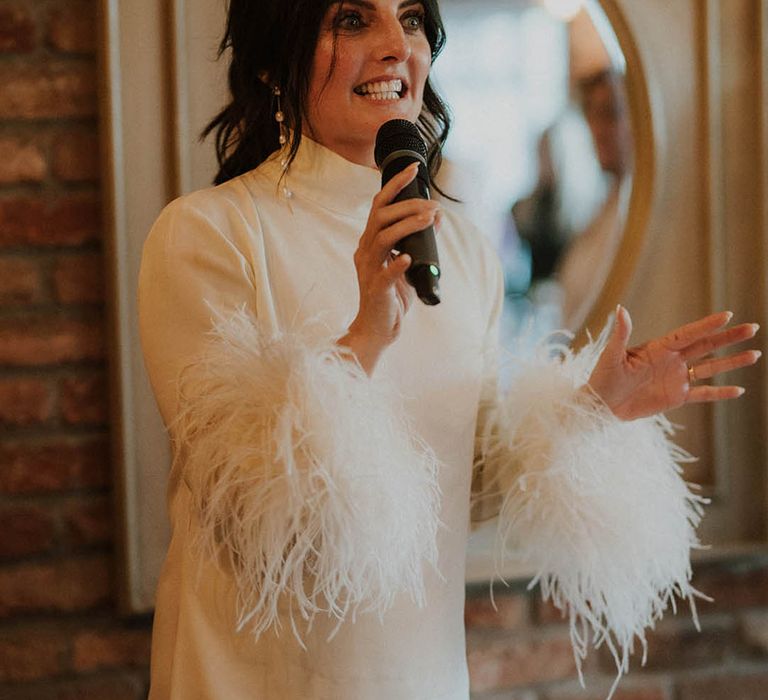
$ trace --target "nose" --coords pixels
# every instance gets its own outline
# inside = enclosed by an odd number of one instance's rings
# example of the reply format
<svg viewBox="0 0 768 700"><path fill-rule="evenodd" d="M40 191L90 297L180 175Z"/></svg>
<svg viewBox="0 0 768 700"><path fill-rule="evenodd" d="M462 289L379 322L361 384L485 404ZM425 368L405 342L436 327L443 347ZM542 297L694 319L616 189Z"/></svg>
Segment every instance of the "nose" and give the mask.
<svg viewBox="0 0 768 700"><path fill-rule="evenodd" d="M388 62L404 62L411 56L412 48L404 29L397 17L383 19L377 34L376 55L377 60Z"/></svg>

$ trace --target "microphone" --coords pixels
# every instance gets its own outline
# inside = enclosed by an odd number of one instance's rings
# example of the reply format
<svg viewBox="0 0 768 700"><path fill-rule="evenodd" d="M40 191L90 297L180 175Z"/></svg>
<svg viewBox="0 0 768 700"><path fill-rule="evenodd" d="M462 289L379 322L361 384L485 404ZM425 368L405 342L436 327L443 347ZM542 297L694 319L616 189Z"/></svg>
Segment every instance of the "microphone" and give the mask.
<svg viewBox="0 0 768 700"><path fill-rule="evenodd" d="M394 202L417 198L430 199L430 184L427 163L427 148L416 127L412 122L401 119L394 119L383 124L377 134L375 150L375 161L382 174L382 187L397 174L414 162L419 163L417 177L395 197ZM406 253L413 259L406 273L406 279L415 289L420 300L427 305L436 305L440 303L439 281L440 273L438 254L433 225L407 236L398 242L396 249L401 253Z"/></svg>

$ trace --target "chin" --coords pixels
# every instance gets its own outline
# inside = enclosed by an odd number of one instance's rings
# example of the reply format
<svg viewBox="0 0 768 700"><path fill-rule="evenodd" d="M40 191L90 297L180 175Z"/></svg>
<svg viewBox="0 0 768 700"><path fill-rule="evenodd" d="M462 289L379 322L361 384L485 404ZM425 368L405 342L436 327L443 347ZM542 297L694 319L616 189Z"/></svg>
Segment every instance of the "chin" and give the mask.
<svg viewBox="0 0 768 700"><path fill-rule="evenodd" d="M415 117L410 109L399 108L394 104L391 108L382 110L375 122L377 130L382 125L388 121L396 119L401 119L415 122L418 118L418 113Z"/></svg>

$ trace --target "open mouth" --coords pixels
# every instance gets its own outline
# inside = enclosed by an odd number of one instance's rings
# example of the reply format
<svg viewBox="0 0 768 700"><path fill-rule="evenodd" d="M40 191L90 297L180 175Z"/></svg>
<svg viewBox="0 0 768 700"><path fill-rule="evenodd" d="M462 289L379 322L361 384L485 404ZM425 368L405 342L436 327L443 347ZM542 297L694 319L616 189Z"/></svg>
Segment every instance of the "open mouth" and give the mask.
<svg viewBox="0 0 768 700"><path fill-rule="evenodd" d="M354 88L354 92L358 95L374 101L389 101L402 99L407 92L407 86L399 79L385 81L374 81L365 83Z"/></svg>

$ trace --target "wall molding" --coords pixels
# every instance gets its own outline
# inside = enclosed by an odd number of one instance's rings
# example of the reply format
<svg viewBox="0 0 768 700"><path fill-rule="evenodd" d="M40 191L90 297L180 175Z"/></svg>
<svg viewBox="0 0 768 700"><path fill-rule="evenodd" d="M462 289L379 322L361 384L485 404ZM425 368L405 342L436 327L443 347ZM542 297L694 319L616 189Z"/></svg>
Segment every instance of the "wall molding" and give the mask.
<svg viewBox="0 0 768 700"><path fill-rule="evenodd" d="M725 309L728 305L728 247L725 205L724 140L724 121L722 98L722 40L720 0L706 0L702 5L700 22L703 28L700 34L702 63L701 70L703 112L705 124L705 169L706 232L708 240L708 265L710 309ZM709 407L711 426L710 436L711 452L713 456L712 473L712 483L705 486L705 494L716 501L726 500L731 492L731 484L727 438L727 416L722 403ZM717 378L714 383L723 383Z"/></svg>
<svg viewBox="0 0 768 700"><path fill-rule="evenodd" d="M126 612L145 612L152 609L157 577L168 540L165 494L170 455L165 432L144 369L138 333L136 287L143 240L162 207L173 196L172 153L168 145L171 111L166 97L167 81L165 46L167 24L163 4L152 0L132 0L130 4L116 0L102 0L100 7L100 54L102 82L100 89L100 121L108 295L109 300L111 428L118 538L118 591L120 606Z"/></svg>

